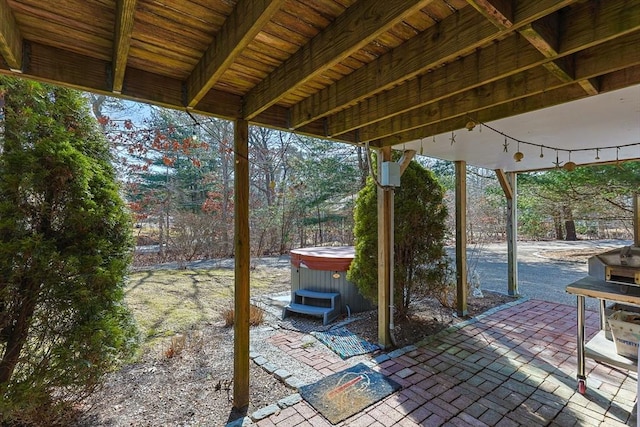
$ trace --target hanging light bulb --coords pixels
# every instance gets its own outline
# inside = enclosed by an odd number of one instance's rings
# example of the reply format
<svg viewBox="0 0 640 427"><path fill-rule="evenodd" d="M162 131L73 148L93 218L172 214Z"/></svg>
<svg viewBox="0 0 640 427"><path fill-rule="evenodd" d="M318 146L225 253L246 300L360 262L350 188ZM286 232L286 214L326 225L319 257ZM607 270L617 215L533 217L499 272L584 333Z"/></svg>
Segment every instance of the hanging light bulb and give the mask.
<svg viewBox="0 0 640 427"><path fill-rule="evenodd" d="M543 148L541 145L540 150L540 156L538 157L543 158L544 158Z"/></svg>
<svg viewBox="0 0 640 427"><path fill-rule="evenodd" d="M569 158L568 162L565 163L563 167L566 170L570 172L576 169L576 164L572 161L571 160L571 151L569 151Z"/></svg>
<svg viewBox="0 0 640 427"><path fill-rule="evenodd" d="M424 150L423 147L423 139L421 139L420 150L419 154L422 155L423 155Z"/></svg>
<svg viewBox="0 0 640 427"><path fill-rule="evenodd" d="M513 157L516 162L520 162L524 157L524 155L520 150L520 142L518 139L517 144L517 151L513 156Z"/></svg>
<svg viewBox="0 0 640 427"><path fill-rule="evenodd" d="M599 148L597 148L596 151L596 155L595 160L600 160L599 152Z"/></svg>
<svg viewBox="0 0 640 427"><path fill-rule="evenodd" d="M473 120L470 120L466 123L465 127L468 131L472 131L475 128L476 124Z"/></svg>

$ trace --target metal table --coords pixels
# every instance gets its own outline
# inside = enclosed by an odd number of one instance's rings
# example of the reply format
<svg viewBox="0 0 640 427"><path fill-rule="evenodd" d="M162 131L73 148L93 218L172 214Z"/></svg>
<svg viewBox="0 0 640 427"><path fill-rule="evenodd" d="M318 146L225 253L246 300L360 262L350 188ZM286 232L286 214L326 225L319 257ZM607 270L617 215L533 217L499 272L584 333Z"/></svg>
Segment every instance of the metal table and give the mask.
<svg viewBox="0 0 640 427"><path fill-rule="evenodd" d="M605 306L607 301L640 306L640 288L632 287L625 293L625 287L607 282L593 277L588 276L566 286L566 292L577 295L577 368L578 392L582 394L586 392L585 357L609 364L621 368L637 372L637 361L618 355L615 349L615 344L605 338L606 318ZM599 302L600 322L600 331L585 345L585 297L597 298Z"/></svg>

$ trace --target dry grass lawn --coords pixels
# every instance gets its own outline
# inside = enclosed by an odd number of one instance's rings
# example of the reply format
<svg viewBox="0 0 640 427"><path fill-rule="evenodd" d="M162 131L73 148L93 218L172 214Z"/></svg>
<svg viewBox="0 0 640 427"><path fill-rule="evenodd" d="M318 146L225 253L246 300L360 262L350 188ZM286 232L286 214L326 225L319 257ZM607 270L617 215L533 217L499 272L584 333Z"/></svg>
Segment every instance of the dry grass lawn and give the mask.
<svg viewBox="0 0 640 427"><path fill-rule="evenodd" d="M234 292L234 270L221 268L208 270L152 270L135 272L130 275L126 291L126 301L133 313L142 335L143 350L167 341L168 337L220 321L224 311L232 305ZM258 268L251 273L251 296L287 289L290 271Z"/></svg>

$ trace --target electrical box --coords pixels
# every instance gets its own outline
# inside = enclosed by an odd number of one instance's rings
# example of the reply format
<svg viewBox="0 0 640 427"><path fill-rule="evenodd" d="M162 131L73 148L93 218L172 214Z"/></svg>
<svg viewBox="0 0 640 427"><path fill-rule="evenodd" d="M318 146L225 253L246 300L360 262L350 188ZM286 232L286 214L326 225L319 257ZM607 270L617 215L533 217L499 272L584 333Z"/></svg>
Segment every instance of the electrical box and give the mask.
<svg viewBox="0 0 640 427"><path fill-rule="evenodd" d="M392 161L388 161L382 163L380 184L383 186L400 187L400 164Z"/></svg>

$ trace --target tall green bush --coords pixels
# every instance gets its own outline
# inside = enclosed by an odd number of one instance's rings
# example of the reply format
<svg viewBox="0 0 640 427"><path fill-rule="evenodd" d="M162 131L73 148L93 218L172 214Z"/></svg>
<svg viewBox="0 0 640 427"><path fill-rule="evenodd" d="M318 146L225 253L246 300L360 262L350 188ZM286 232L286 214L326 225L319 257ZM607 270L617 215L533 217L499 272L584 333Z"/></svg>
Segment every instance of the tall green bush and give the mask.
<svg viewBox="0 0 640 427"><path fill-rule="evenodd" d="M441 281L447 265L445 249L446 225L447 210L443 201L444 190L431 171L412 160L401 178L401 187L395 190L394 205L395 212L394 231L394 273L395 281L394 304L400 313L406 313L412 301L417 297L428 293L430 283ZM366 186L359 192L354 212L355 258L346 277L358 287L362 294L373 301L377 300L378 277L377 271L377 189L372 179L368 179Z"/></svg>
<svg viewBox="0 0 640 427"><path fill-rule="evenodd" d="M54 424L70 405L85 397L100 383L101 377L121 360L132 355L136 344L136 329L129 312L123 304L123 287L132 247L130 217L120 196L106 140L96 127L80 94L71 90L16 79L2 78L0 84L5 100L5 132L0 137L0 424Z"/></svg>

